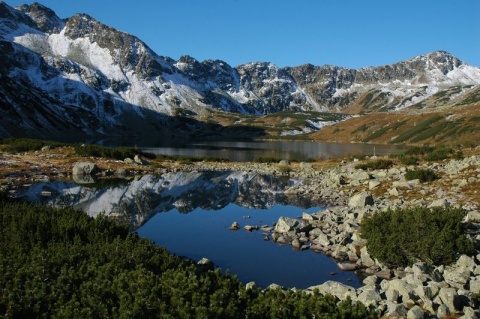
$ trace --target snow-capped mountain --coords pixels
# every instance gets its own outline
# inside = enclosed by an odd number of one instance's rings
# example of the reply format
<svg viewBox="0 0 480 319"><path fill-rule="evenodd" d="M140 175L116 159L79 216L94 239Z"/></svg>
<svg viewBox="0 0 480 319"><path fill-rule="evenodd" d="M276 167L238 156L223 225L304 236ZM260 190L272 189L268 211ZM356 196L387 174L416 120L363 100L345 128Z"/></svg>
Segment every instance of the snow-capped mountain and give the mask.
<svg viewBox="0 0 480 319"><path fill-rule="evenodd" d="M67 19L61 19L51 10L37 3L13 8L0 1L0 55L2 62L0 69L0 136L30 135L56 137L60 134L72 136L125 135L162 135L171 133L171 123L177 121L179 115L201 120L203 111L209 108L238 113L261 115L285 110L343 112L353 113L402 109L420 103L448 89L447 99L442 93L442 103L447 104L458 100L480 85L480 68L470 66L445 51L438 51L392 65L364 68L356 70L333 66L304 65L296 67L280 68L270 63L250 63L234 67L220 60L198 61L186 55L177 61L157 54L138 38L105 25L86 14L78 14ZM185 133L193 126L186 125Z"/></svg>

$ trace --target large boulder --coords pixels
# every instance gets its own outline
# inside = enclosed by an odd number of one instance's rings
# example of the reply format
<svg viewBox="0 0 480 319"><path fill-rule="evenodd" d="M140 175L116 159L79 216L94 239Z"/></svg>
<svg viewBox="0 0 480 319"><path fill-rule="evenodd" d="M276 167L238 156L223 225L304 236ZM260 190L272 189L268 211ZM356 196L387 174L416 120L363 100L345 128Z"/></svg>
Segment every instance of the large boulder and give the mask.
<svg viewBox="0 0 480 319"><path fill-rule="evenodd" d="M348 207L353 208L365 208L363 207L374 205L374 200L372 195L370 191L365 191L356 194L350 198L348 203Z"/></svg>
<svg viewBox="0 0 480 319"><path fill-rule="evenodd" d="M74 175L90 175L95 174L100 171L95 163L87 162L78 162L74 165L72 173Z"/></svg>
<svg viewBox="0 0 480 319"><path fill-rule="evenodd" d="M307 288L307 290L312 291L316 289L323 294L330 294L336 297L341 300L345 300L349 296L352 300L356 300L356 296L357 297L355 288L335 281L328 281L320 285L314 286Z"/></svg>
<svg viewBox="0 0 480 319"><path fill-rule="evenodd" d="M370 179L370 175L367 172L363 171L359 170L361 171L356 171L354 172L349 176L352 181L362 182L366 181Z"/></svg>
<svg viewBox="0 0 480 319"><path fill-rule="evenodd" d="M439 292L438 296L441 302L441 304L443 304L448 307L449 310L454 311L455 307L455 299L457 296L457 291L453 288L441 288Z"/></svg>
<svg viewBox="0 0 480 319"><path fill-rule="evenodd" d="M402 301L404 302L412 298L415 294L414 287L409 284L406 282L400 279L394 279L388 282L388 288L386 289L387 293L390 290L396 290L401 297L402 297Z"/></svg>
<svg viewBox="0 0 480 319"><path fill-rule="evenodd" d="M286 233L290 231L295 230L295 227L299 224L298 220L287 217L282 217L284 216L280 217L275 226L275 231L281 233Z"/></svg>
<svg viewBox="0 0 480 319"><path fill-rule="evenodd" d="M377 308L382 299L379 293L374 289L364 289L358 296L357 301L361 302L363 304L368 307L371 305Z"/></svg>

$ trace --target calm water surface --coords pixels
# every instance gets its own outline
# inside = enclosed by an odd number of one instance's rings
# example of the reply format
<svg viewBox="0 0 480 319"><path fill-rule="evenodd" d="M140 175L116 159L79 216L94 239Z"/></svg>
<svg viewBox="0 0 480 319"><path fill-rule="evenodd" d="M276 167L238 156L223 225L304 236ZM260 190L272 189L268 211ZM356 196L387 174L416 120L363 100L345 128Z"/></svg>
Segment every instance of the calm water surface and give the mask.
<svg viewBox="0 0 480 319"><path fill-rule="evenodd" d="M176 255L187 256L195 260L205 257L213 261L224 270L228 269L244 283L254 281L261 287L267 287L271 282L290 288L295 287L303 289L315 285L321 284L328 280L336 280L355 287L360 287L360 282L353 272L342 272L333 260L322 254L311 251L295 251L290 245L283 246L270 241L263 241L263 231L248 232L243 229L232 231L228 227L236 220L242 227L246 225L270 225L278 220L280 216L296 217L301 216L302 212L314 213L320 211L319 207L304 209L292 206L277 205L269 209L261 209L253 210L231 204L218 211L198 209L188 214L182 214L175 210L156 215L137 231L141 237L146 237L167 248ZM247 220L242 217L249 215Z"/></svg>
<svg viewBox="0 0 480 319"><path fill-rule="evenodd" d="M231 161L239 162L252 161L257 158L264 157L292 160L294 159L298 160L317 159L336 157L354 154L361 154L382 156L400 152L404 150L404 146L398 145L384 145L345 143L333 143L302 141L258 141L238 142L206 142L178 145L174 147L167 147L141 148L145 151L157 154L176 156L213 157L225 158Z"/></svg>
<svg viewBox="0 0 480 319"><path fill-rule="evenodd" d="M353 272L341 272L334 261L322 254L308 250L296 251L290 246L282 246L271 241L263 241L263 232L259 231L248 232L243 229L244 225L272 225L281 216L296 218L304 212L314 213L322 209L323 202L307 197L290 197L285 195L284 191L300 182L299 180L247 172L226 171L222 172L171 172L160 175L147 175L114 185L103 185L99 184L81 185L71 182L46 182L34 184L20 192L19 196L26 200L56 206L71 206L83 210L91 216L96 216L101 213L112 214L127 222L142 236L150 239L177 255L185 256L195 260L205 257L213 261L217 267L237 275L242 282L254 281L262 288L274 283L290 288L294 287L303 288L320 284L328 280L336 280L355 287L360 287L359 281ZM230 231L229 227L235 220L243 227L237 231ZM47 191L50 196L42 196Z"/></svg>

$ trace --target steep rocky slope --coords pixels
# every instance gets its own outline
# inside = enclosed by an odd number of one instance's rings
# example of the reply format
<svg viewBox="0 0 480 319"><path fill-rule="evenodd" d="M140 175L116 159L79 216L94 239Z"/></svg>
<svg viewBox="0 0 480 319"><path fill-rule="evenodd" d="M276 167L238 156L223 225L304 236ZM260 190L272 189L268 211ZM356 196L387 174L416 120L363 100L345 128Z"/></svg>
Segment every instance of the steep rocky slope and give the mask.
<svg viewBox="0 0 480 319"><path fill-rule="evenodd" d="M193 135L201 132L215 136L224 129L220 125L204 125L212 112L223 111L247 115L260 115L286 111L312 111L354 113L398 110L408 108L435 108L463 102L468 103L480 83L480 69L468 65L445 51L438 51L391 65L354 70L340 67L304 65L296 67L280 68L271 63L250 63L233 67L222 61L210 60L200 62L189 56L183 56L177 61L157 54L135 36L114 29L85 14L78 14L62 20L50 9L36 3L13 8L0 1L0 55L2 62L0 69L0 136L80 137L104 135L129 136L133 135L165 137L173 132L177 135Z"/></svg>

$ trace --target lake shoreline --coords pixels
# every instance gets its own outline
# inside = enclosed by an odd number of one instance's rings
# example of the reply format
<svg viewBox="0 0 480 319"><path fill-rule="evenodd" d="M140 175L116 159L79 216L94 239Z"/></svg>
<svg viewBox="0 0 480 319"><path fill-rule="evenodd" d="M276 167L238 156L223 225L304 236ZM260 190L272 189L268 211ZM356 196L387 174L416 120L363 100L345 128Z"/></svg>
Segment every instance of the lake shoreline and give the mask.
<svg viewBox="0 0 480 319"><path fill-rule="evenodd" d="M214 170L244 171L297 178L302 181L285 192L290 196L305 196L322 198L329 206L328 211L303 216L302 222L310 228L308 233L317 228L315 238L307 238L307 232L289 226L283 229L272 229L269 236L277 243L295 246L310 242L309 249L316 249L339 260L339 266L359 269L367 275L362 288L356 289L331 281L307 290L319 289L322 293L331 293L341 300L348 297L379 309L387 316L404 316L421 311L423 314L474 313L474 289L480 288L480 255L473 257L462 256L454 265L437 267L435 273L441 275L442 281L435 277L425 264L421 263L402 269L391 269L370 257L359 233L359 225L362 218L381 211L402 207L460 207L468 212L466 222L476 225L480 224L479 199L476 190L480 183L480 157L474 155L460 159L449 159L434 163L422 163L419 167L435 171L442 178L429 184L416 181L406 181L405 174L412 167L396 164L393 168L364 171L354 168L359 163L358 159L335 159L312 163L218 163L203 162L193 163L182 163L171 161L146 163L142 165L95 158L85 158L73 156L68 147L21 154L0 153L1 172L0 185L12 198L20 188L39 181L70 180L75 163L82 161L94 162L100 169L99 178L109 179L123 171L125 178L148 174L160 174L171 171L199 171ZM480 240L478 231L473 237ZM308 241L299 240L304 236Z"/></svg>

